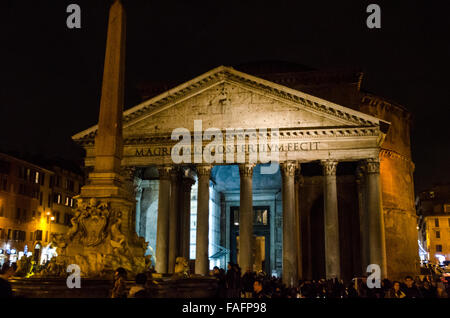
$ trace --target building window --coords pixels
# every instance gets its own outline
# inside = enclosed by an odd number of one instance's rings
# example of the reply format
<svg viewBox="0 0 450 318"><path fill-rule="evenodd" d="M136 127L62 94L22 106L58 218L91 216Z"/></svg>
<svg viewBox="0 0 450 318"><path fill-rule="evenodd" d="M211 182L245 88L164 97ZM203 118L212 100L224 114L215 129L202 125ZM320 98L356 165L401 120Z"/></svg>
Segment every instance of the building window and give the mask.
<svg viewBox="0 0 450 318"><path fill-rule="evenodd" d="M39 197L39 205L42 206L43 204L43 194L44 193L40 192Z"/></svg>
<svg viewBox="0 0 450 318"><path fill-rule="evenodd" d="M439 227L439 219L437 218L435 218L435 227Z"/></svg>
<svg viewBox="0 0 450 318"><path fill-rule="evenodd" d="M450 218L448 218L448 225L450 228Z"/></svg>
<svg viewBox="0 0 450 318"><path fill-rule="evenodd" d="M60 217L60 212L55 212L55 223L59 223Z"/></svg>
<svg viewBox="0 0 450 318"><path fill-rule="evenodd" d="M1 187L2 185L2 190L7 191L7 184L8 184L7 180L7 176L3 176L5 177L2 179L2 183Z"/></svg>
<svg viewBox="0 0 450 318"><path fill-rule="evenodd" d="M450 204L444 204L444 212L446 213L450 213Z"/></svg>
<svg viewBox="0 0 450 318"><path fill-rule="evenodd" d="M442 245L438 244L437 246L436 244L436 252L442 252Z"/></svg>
<svg viewBox="0 0 450 318"><path fill-rule="evenodd" d="M68 196L66 196L65 200L65 204L66 206L70 206L70 202L71 198Z"/></svg>
<svg viewBox="0 0 450 318"><path fill-rule="evenodd" d="M60 176L56 176L55 181L55 186L60 187L61 187L61 178Z"/></svg>
<svg viewBox="0 0 450 318"><path fill-rule="evenodd" d="M61 204L62 198L61 194L57 193L55 193L54 196L53 202L59 204Z"/></svg>
<svg viewBox="0 0 450 318"><path fill-rule="evenodd" d="M16 219L20 219L21 215L21 209L19 208L17 208L16 213Z"/></svg>
<svg viewBox="0 0 450 318"><path fill-rule="evenodd" d="M42 230L36 230L35 233L35 239L38 241L42 240Z"/></svg>
<svg viewBox="0 0 450 318"><path fill-rule="evenodd" d="M440 237L440 231L436 231L436 238L439 239Z"/></svg>
<svg viewBox="0 0 450 318"><path fill-rule="evenodd" d="M40 180L40 175L38 171L35 172L34 182L37 184L39 184Z"/></svg>
<svg viewBox="0 0 450 318"><path fill-rule="evenodd" d="M45 182L45 173L42 173L41 176L40 181L40 185L43 186L44 186Z"/></svg>
<svg viewBox="0 0 450 318"><path fill-rule="evenodd" d="M0 207L0 217L3 217L4 215L4 207L2 204Z"/></svg>

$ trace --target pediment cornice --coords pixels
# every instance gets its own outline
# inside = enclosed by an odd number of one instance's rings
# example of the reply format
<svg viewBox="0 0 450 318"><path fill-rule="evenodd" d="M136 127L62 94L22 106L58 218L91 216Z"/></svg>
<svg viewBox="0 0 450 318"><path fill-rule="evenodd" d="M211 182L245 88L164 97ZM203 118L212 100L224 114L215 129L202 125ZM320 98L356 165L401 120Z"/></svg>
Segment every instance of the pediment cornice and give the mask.
<svg viewBox="0 0 450 318"><path fill-rule="evenodd" d="M286 128L278 129L278 133L271 129L270 128L266 134L266 138L278 137L281 142L285 140L301 140L305 139L309 140L314 139L326 139L338 137L344 138L347 137L368 137L379 136L380 130L376 127L318 127L316 128ZM156 134L152 135L141 135L129 136L124 139L124 145L157 144L169 144L174 142L171 138L171 134ZM80 144L86 146L94 146L94 137L90 138L84 138L78 141ZM244 137L244 135L236 134L238 138ZM226 130L222 130L223 137L226 133ZM257 132L258 135L261 136L261 132ZM194 137L192 133L192 141L194 141Z"/></svg>
<svg viewBox="0 0 450 318"><path fill-rule="evenodd" d="M230 67L220 66L210 71L142 103L124 112L123 121L123 129L149 116L151 116L193 96L194 96L215 85L226 82L231 84L240 85L266 95L281 99L288 102L303 106L307 110L340 120L344 126L365 127L379 127L382 123L386 126L390 124L375 117L333 103L325 100L275 83L244 73L238 71ZM77 134L72 137L75 141L81 142L94 138L99 127L96 125Z"/></svg>

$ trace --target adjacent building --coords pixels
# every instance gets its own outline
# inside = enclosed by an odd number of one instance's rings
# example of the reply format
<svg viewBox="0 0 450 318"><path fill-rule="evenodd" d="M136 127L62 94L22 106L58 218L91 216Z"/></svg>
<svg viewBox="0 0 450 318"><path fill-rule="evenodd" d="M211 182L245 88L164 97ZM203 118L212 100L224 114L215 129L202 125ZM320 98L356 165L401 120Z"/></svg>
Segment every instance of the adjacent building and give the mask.
<svg viewBox="0 0 450 318"><path fill-rule="evenodd" d="M424 262L429 262L437 264L441 264L445 261L450 261L450 184L445 185L437 185L426 191L420 193L416 201L419 218L418 228L419 230L419 246L421 253L421 260Z"/></svg>
<svg viewBox="0 0 450 318"><path fill-rule="evenodd" d="M64 233L68 230L73 213L72 209L75 205L74 197L78 194L83 183L83 177L81 173L63 168L50 162L40 165L23 160L0 152L0 264L8 260L15 262L24 255L32 255L35 261L44 262L51 257L55 250L48 246L51 238L51 234Z"/></svg>

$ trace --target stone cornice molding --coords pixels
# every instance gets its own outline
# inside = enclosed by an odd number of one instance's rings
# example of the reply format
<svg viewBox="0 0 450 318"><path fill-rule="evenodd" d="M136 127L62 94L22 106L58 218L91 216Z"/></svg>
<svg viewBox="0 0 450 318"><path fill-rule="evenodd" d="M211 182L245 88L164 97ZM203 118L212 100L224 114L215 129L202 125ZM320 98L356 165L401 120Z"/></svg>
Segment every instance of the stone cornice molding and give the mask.
<svg viewBox="0 0 450 318"><path fill-rule="evenodd" d="M209 88L218 83L228 82L233 84L242 85L248 88L256 90L261 93L265 93L274 97L278 97L304 107L316 113L320 113L329 117L338 118L348 125L372 127L380 125L381 120L377 118L363 113L290 88L244 73L237 71L230 67L220 66L172 89L140 104L124 112L123 123L124 128L142 119L155 114L169 107ZM73 140L89 139L95 137L98 126L94 126L73 136Z"/></svg>
<svg viewBox="0 0 450 318"><path fill-rule="evenodd" d="M306 127L302 128L280 128L278 133L274 132L273 129L268 129L266 136L267 138L276 137L280 140L319 139L334 137L366 137L379 136L380 130L376 127ZM158 144L159 143L165 144L174 142L171 138L171 134L164 134L160 135L130 136L124 139L124 145ZM94 138L78 140L78 144L88 146L94 146ZM222 133L225 137L226 130L222 130ZM192 132L191 137L192 141L195 139ZM244 134L241 135L237 134L238 138L244 136ZM264 135L258 131L258 135L262 136Z"/></svg>
<svg viewBox="0 0 450 318"><path fill-rule="evenodd" d="M385 98L368 93L364 93L364 94L361 99L361 103L364 105L368 105L374 107L387 108L392 111L392 110L396 111L401 114L402 118L407 119L405 120L411 121L412 119L412 114L404 107L396 103L386 100Z"/></svg>
<svg viewBox="0 0 450 318"><path fill-rule="evenodd" d="M387 159L385 158L392 159L397 159L403 161L405 161L408 165L409 163L414 171L415 166L411 159L410 158L399 153L393 150L387 149L381 149L380 152L380 160Z"/></svg>
<svg viewBox="0 0 450 318"><path fill-rule="evenodd" d="M363 74L360 70L352 69L343 69L341 70L325 70L327 71L316 70L296 72L268 73L260 73L255 75L283 85L289 86L293 84L305 86L312 85L334 84L339 82L352 83L357 84L359 87Z"/></svg>
<svg viewBox="0 0 450 318"><path fill-rule="evenodd" d="M338 161L330 159L328 160L321 160L321 164L323 168L323 172L324 176L336 176L336 172Z"/></svg>

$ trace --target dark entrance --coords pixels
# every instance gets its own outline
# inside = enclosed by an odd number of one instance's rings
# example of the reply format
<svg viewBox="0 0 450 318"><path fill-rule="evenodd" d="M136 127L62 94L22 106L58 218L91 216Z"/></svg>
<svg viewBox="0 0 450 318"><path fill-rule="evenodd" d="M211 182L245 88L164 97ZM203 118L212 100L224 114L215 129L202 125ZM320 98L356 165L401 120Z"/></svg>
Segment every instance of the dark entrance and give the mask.
<svg viewBox="0 0 450 318"><path fill-rule="evenodd" d="M253 250L254 270L258 271L262 270L267 273L270 273L270 226L269 222L270 208L269 206L253 206ZM239 206L230 207L230 229L231 227L230 236L231 234L230 243L230 258L233 263L238 263L239 253L238 247L239 235ZM242 272L246 272L246 269L242 268Z"/></svg>

